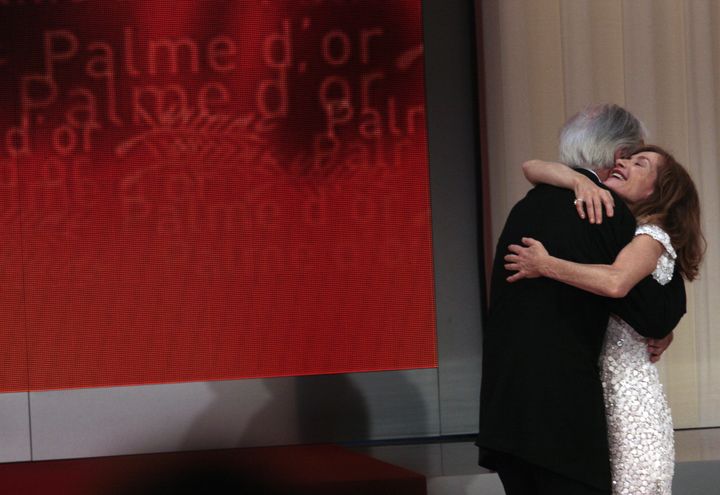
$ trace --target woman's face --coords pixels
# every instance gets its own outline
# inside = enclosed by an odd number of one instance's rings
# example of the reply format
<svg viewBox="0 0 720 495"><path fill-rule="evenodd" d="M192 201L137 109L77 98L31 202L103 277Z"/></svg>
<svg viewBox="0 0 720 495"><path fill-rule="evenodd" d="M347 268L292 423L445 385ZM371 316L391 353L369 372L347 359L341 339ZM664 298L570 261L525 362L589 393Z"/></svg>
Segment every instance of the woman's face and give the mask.
<svg viewBox="0 0 720 495"><path fill-rule="evenodd" d="M658 172L658 168L663 164L663 157L657 153L648 151L635 154L629 158L616 160L615 164L604 184L628 203L632 204L648 197L653 193Z"/></svg>

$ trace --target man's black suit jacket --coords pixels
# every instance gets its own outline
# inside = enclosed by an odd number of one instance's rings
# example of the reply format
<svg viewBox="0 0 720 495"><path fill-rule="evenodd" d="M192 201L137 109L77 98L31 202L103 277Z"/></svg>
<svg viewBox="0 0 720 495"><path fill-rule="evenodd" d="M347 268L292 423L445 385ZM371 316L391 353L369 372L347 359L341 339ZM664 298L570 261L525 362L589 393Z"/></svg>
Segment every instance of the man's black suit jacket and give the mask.
<svg viewBox="0 0 720 495"><path fill-rule="evenodd" d="M604 298L547 278L525 279L511 284L504 279L512 273L505 270L503 258L510 243L521 244L521 236L541 240L551 255L583 263L611 264L619 252L634 236L635 220L626 205L615 195L615 215L596 225L580 219L573 204L574 192L546 185L537 185L512 209L497 245L492 275L490 308L483 333L483 368L480 410L480 427L477 444L480 448L480 464L494 468L498 452L511 455L598 488L610 489L610 473L607 434L602 390L598 369L598 361L610 312L617 314L643 336L660 338L671 332L685 312L685 286L677 269L670 284L662 286L649 277L643 280L623 299ZM594 173L579 170L598 183Z"/></svg>

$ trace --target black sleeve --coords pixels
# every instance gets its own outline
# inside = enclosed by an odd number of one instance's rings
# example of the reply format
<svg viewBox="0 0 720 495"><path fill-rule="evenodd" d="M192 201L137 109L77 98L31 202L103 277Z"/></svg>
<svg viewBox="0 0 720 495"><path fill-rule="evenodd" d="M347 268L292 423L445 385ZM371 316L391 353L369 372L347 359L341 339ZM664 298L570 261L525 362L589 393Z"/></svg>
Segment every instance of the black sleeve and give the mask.
<svg viewBox="0 0 720 495"><path fill-rule="evenodd" d="M612 300L611 311L619 316L630 325L636 331L645 337L662 338L672 331L686 311L686 296L684 282L676 266L672 280L663 287L650 276L646 277L631 290L625 298Z"/></svg>
<svg viewBox="0 0 720 495"><path fill-rule="evenodd" d="M686 298L684 282L676 266L672 280L664 286L655 281L651 276L647 276L636 285L624 298L611 300L610 310L632 326L634 330L645 337L662 338L671 332L676 326L686 311ZM626 207L623 205L616 210L618 214L614 222L607 222L609 231L605 233L606 242L617 243L618 252L634 237L635 227L635 219Z"/></svg>

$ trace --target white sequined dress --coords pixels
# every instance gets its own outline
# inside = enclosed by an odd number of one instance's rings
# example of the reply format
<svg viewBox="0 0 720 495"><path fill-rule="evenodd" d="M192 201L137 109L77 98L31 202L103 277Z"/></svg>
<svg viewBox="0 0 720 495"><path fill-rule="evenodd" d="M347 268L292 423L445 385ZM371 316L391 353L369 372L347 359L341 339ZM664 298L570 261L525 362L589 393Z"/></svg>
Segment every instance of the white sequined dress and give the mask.
<svg viewBox="0 0 720 495"><path fill-rule="evenodd" d="M631 328L627 323L615 316L611 316L600 361L601 377L604 391L608 428L613 490L613 495L670 495L674 470L674 448L672 419L657 369L650 361L645 339ZM656 225L640 225L636 231L636 235L649 235L662 244L665 248L652 275L659 284L667 284L672 278L676 255L667 233Z"/></svg>

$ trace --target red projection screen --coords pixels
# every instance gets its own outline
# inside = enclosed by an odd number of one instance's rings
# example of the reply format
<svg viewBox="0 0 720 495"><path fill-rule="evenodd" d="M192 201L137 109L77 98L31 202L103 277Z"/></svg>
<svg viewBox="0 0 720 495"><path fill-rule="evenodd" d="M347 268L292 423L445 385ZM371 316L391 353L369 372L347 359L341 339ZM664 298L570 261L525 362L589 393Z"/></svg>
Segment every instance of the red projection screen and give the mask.
<svg viewBox="0 0 720 495"><path fill-rule="evenodd" d="M5 28L0 33L0 211L2 254L0 261L0 392L436 367L437 363L420 0L7 0L0 3Z"/></svg>

